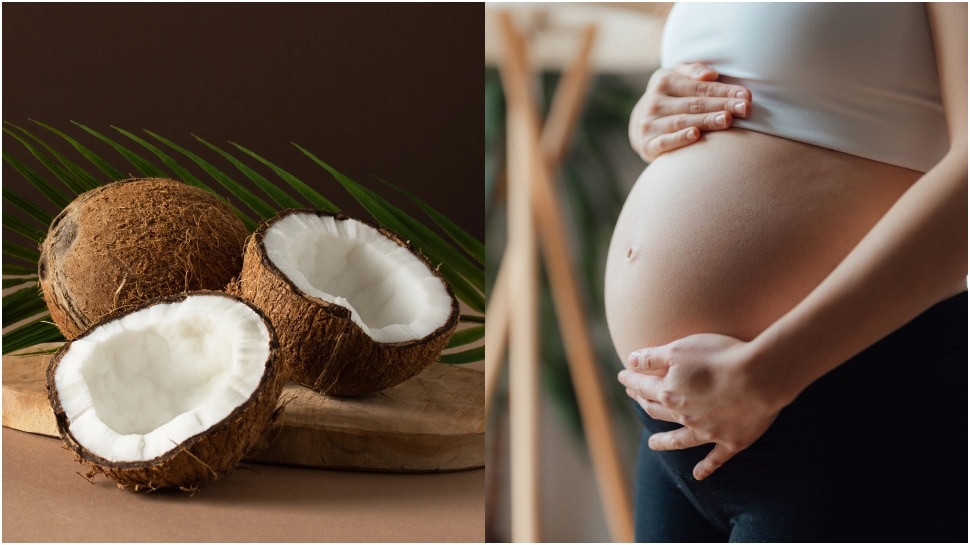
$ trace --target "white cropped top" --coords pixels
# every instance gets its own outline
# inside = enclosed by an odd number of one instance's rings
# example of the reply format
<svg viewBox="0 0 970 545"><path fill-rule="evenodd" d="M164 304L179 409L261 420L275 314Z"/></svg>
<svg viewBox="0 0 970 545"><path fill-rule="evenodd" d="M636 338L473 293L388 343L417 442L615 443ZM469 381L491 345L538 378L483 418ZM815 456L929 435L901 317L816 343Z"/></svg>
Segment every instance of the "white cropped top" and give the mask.
<svg viewBox="0 0 970 545"><path fill-rule="evenodd" d="M848 3L838 2L786 3L691 3L675 4L668 17L662 41L662 65L668 67L683 62L702 62L721 73L721 81L745 85L752 93L751 117L735 120L735 126L800 141L923 172L932 167L947 151L948 140L932 40L925 5L918 3Z"/></svg>

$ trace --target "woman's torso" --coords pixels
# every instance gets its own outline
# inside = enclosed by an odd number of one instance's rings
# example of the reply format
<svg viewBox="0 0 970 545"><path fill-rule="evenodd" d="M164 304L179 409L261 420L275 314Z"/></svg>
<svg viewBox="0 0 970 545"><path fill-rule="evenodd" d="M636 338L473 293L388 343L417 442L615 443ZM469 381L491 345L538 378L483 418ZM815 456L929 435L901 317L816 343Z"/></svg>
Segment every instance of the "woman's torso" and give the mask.
<svg viewBox="0 0 970 545"><path fill-rule="evenodd" d="M607 260L605 295L608 325L620 358L637 348L665 343L692 333L717 332L749 340L807 295L840 261L913 182L921 175L919 171L761 132L733 128L727 131L708 133L697 143L661 156L644 171L630 193L617 222ZM768 91L785 83L751 72L733 80L752 86L754 115L759 111L759 89ZM682 58L667 49L664 56L672 62L705 61L729 77L724 67L743 67L745 59ZM689 32L721 31L717 21L693 20ZM752 117L753 129L762 130L784 116ZM788 63L799 63L799 55L791 49L778 49ZM919 159L931 163L935 148L921 151ZM824 125L814 129L823 143L830 138ZM786 105L775 98L771 105L778 114ZM785 127L776 127L775 134L786 134ZM762 54L758 62L770 68ZM665 45L677 42L665 36ZM764 43L766 49L779 44ZM785 34L776 31L774 40Z"/></svg>

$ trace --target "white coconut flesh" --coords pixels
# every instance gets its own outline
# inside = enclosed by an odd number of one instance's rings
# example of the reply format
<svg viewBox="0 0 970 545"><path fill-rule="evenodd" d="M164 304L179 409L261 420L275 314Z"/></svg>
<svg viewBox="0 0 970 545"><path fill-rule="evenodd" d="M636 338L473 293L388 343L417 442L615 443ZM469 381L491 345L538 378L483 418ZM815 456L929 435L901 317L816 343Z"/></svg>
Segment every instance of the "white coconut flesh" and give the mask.
<svg viewBox="0 0 970 545"><path fill-rule="evenodd" d="M270 349L270 334L262 319L249 306L228 297L194 294L179 302L159 304L142 309L105 324L73 342L58 364L54 379L60 402L70 422L70 430L76 441L89 451L105 459L117 462L148 461L166 453L187 439L208 429L225 418L253 395L264 373Z"/></svg>
<svg viewBox="0 0 970 545"><path fill-rule="evenodd" d="M441 279L410 251L367 224L351 219L336 220L332 217L313 214L290 214L276 222L265 232L263 242L267 255L275 266L300 290L306 294L351 310L352 320L375 341L383 343L405 342L425 338L446 323L452 310L452 300Z"/></svg>

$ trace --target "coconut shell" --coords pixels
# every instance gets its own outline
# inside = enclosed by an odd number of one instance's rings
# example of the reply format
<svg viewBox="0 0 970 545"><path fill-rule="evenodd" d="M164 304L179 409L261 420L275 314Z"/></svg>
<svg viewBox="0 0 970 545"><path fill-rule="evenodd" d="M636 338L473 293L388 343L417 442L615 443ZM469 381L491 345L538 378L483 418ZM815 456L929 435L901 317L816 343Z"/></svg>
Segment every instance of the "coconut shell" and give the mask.
<svg viewBox="0 0 970 545"><path fill-rule="evenodd" d="M212 193L177 181L158 178L136 178L107 184L81 194L54 219L42 244L38 266L40 287L54 322L65 338L72 339L113 310L130 308L156 297L198 290L222 290L241 269L243 247L248 231L231 206Z"/></svg>
<svg viewBox="0 0 970 545"><path fill-rule="evenodd" d="M232 289L266 314L275 326L280 343L280 357L286 379L325 395L351 397L373 393L398 384L416 375L434 362L445 346L457 326L459 313L458 303L451 288L433 265L418 251L391 230L343 213L332 213L316 210L286 210L261 225L247 242L240 279ZM451 299L452 307L447 321L431 334L419 340L390 343L377 342L354 322L348 309L307 294L301 290L276 267L268 256L263 241L265 234L274 223L293 213L335 217L336 221L354 220L372 227L399 245L406 248L443 283Z"/></svg>
<svg viewBox="0 0 970 545"><path fill-rule="evenodd" d="M234 409L230 415L201 433L189 438L165 454L148 461L122 462L111 461L94 454L77 442L70 430L70 422L62 406L54 381L55 373L60 360L70 349L74 341L66 343L54 355L47 370L47 390L60 437L79 463L89 468L88 478L101 474L116 482L120 488L138 491L151 491L163 488L178 488L194 492L203 482L216 480L236 467L244 456L254 447L281 411L277 407L284 382L278 359L278 343L274 329L268 319L258 309L254 309L269 330L270 339L269 354L264 373L252 396ZM116 311L105 317L75 340L83 338L100 326L151 305L178 302L196 294L215 295L233 298L248 305L240 298L220 292L202 291L158 298L129 309Z"/></svg>

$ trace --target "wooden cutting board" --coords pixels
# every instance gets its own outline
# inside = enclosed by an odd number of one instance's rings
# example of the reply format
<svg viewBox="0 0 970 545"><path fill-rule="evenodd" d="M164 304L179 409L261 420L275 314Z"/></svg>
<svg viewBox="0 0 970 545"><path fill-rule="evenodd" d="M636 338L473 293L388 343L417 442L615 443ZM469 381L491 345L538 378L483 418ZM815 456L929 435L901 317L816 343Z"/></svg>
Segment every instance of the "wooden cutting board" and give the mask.
<svg viewBox="0 0 970 545"><path fill-rule="evenodd" d="M330 398L293 384L285 386L281 399L285 401L283 416L266 432L257 448L246 457L248 461L332 468L403 472L422 472L470 469L484 467L484 372L436 363L414 378L379 393L352 399ZM55 343L28 348L2 357L2 426L33 433L58 437L53 413L47 398L45 373L52 354L26 354L60 346Z"/></svg>

